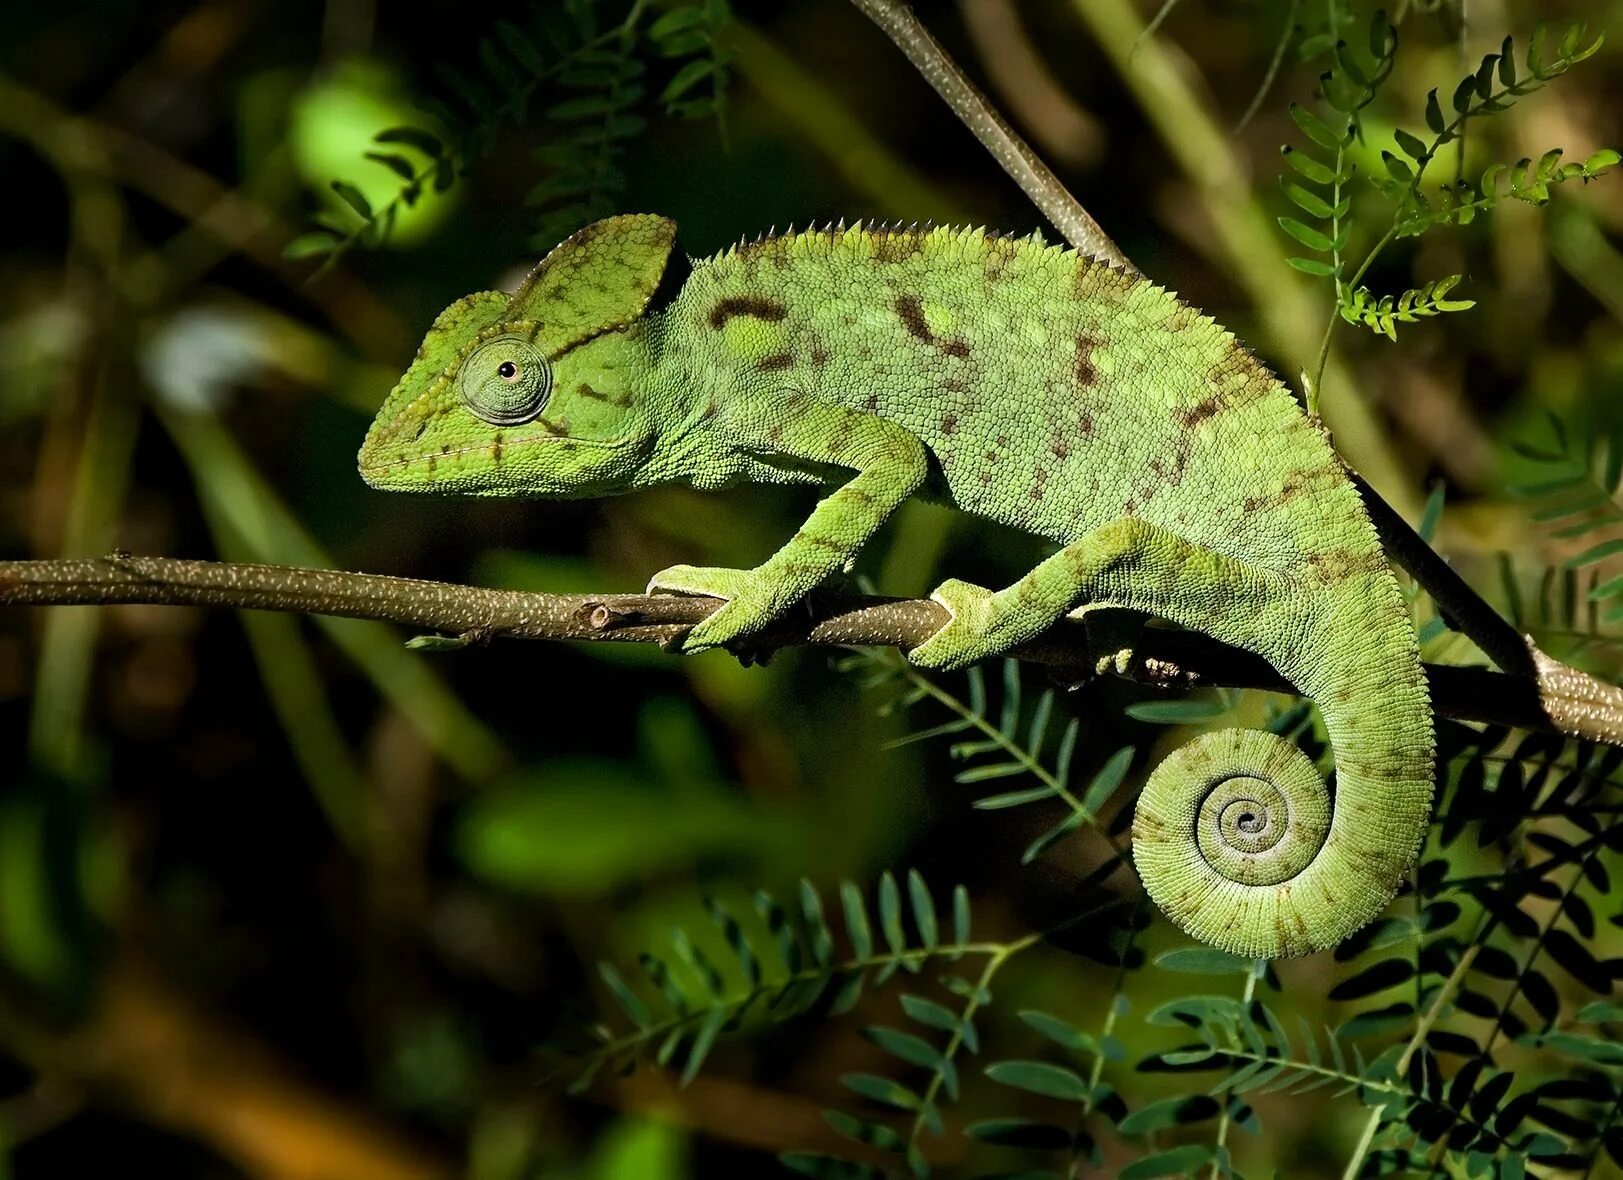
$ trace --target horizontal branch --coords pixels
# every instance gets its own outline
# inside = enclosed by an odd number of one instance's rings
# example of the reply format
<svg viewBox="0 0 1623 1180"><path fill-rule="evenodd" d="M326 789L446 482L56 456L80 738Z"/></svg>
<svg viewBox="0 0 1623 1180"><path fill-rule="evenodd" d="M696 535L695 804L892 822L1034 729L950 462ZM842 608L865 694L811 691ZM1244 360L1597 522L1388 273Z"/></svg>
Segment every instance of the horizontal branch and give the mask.
<svg viewBox="0 0 1623 1180"><path fill-rule="evenodd" d="M439 633L463 644L501 638L658 643L667 647L720 605L719 599L673 596L544 594L309 568L196 561L117 554L102 558L0 562L0 606L159 604L238 608L374 619ZM1076 683L1102 671L1161 688L1231 687L1294 691L1263 659L1192 632L1145 626L1128 648L1104 638L1123 634L1120 628L1066 620L1009 655L1048 668L1060 682ZM1537 676L1517 676L1479 668L1426 665L1434 707L1442 716L1559 732L1595 741L1623 742L1623 690L1543 657L1530 643ZM946 621L946 610L929 600L818 595L750 644L749 657L761 658L782 647L799 645L894 646L905 651L925 640Z"/></svg>

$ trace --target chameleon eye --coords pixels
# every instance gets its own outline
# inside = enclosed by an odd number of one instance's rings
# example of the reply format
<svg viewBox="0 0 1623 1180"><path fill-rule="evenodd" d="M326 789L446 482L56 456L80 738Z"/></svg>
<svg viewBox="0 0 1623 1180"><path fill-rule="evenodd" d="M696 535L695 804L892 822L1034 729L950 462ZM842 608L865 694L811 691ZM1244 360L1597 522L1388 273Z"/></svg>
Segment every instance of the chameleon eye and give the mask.
<svg viewBox="0 0 1623 1180"><path fill-rule="evenodd" d="M458 378L458 392L464 405L482 421L499 426L519 425L535 418L545 405L551 390L552 378L549 364L528 342L518 337L504 336L491 340L476 350L464 364Z"/></svg>

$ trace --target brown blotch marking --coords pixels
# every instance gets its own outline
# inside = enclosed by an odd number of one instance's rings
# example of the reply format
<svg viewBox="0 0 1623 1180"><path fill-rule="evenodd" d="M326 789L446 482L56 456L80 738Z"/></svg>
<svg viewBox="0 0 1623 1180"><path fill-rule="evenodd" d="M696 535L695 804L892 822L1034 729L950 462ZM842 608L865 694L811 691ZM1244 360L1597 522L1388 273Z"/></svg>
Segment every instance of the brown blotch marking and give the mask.
<svg viewBox="0 0 1623 1180"><path fill-rule="evenodd" d="M983 271L986 283L995 286L1004 280L1004 270L1017 257L1018 247L1012 239L988 236L986 240L986 252L983 264Z"/></svg>
<svg viewBox="0 0 1623 1180"><path fill-rule="evenodd" d="M836 553L844 553L844 548L840 542L818 535L804 532L801 536L808 544Z"/></svg>
<svg viewBox="0 0 1623 1180"><path fill-rule="evenodd" d="M503 453L503 433L499 430L494 433L491 451L491 459L493 463L500 463Z"/></svg>
<svg viewBox="0 0 1623 1180"><path fill-rule="evenodd" d="M781 442L784 432L784 426L780 423L774 423L769 429L768 434L769 440L775 443Z"/></svg>
<svg viewBox="0 0 1623 1180"><path fill-rule="evenodd" d="M853 423L849 417L843 419L840 426L827 445L830 455L837 456L844 452L850 441L853 430Z"/></svg>
<svg viewBox="0 0 1623 1180"><path fill-rule="evenodd" d="M922 302L916 294L902 294L895 299L895 310L910 333L920 340L928 344L935 344L935 337L928 327L924 314Z"/></svg>
<svg viewBox="0 0 1623 1180"><path fill-rule="evenodd" d="M986 485L992 483L993 474L991 470L987 469L983 469L979 474L979 480L981 484Z"/></svg>
<svg viewBox="0 0 1623 1180"><path fill-rule="evenodd" d="M942 381L942 388L945 392L954 393L966 393L970 391L970 382L966 377L956 374L948 376Z"/></svg>
<svg viewBox="0 0 1623 1180"><path fill-rule="evenodd" d="M628 391L615 394L606 394L598 391L588 383L583 382L578 385L578 393L582 396L590 399L604 402L618 406L626 406L630 404L631 397Z"/></svg>
<svg viewBox="0 0 1623 1180"><path fill-rule="evenodd" d="M875 259L880 262L898 262L911 257L920 251L921 243L918 235L908 231L896 231L876 234Z"/></svg>
<svg viewBox="0 0 1623 1180"><path fill-rule="evenodd" d="M1170 460L1158 456L1151 459L1150 466L1153 473L1169 486L1180 485L1184 477L1189 454L1187 446L1180 446Z"/></svg>
<svg viewBox="0 0 1623 1180"><path fill-rule="evenodd" d="M1192 429L1204 421L1216 415L1222 407L1217 394L1211 394L1183 413L1182 422L1186 429Z"/></svg>
<svg viewBox="0 0 1623 1180"><path fill-rule="evenodd" d="M1180 301L1166 323L1171 331L1182 331L1198 320L1201 314L1195 309Z"/></svg>
<svg viewBox="0 0 1623 1180"><path fill-rule="evenodd" d="M701 416L701 420L708 420L714 418L719 412L718 402L713 394L708 399Z"/></svg>
<svg viewBox="0 0 1623 1180"><path fill-rule="evenodd" d="M1070 442L1063 434L1056 432L1049 445L1050 452L1057 458L1064 460L1070 454ZM1091 419L1088 419L1088 429L1091 430Z"/></svg>
<svg viewBox="0 0 1623 1180"><path fill-rule="evenodd" d="M942 417L940 424L940 429L942 433L949 436L957 432L958 426L958 420L956 415L950 413Z"/></svg>
<svg viewBox="0 0 1623 1180"><path fill-rule="evenodd" d="M438 462L438 456L432 455L426 456L426 466L428 474L432 475L436 470Z"/></svg>
<svg viewBox="0 0 1623 1180"><path fill-rule="evenodd" d="M996 439L996 446L1006 450L1009 446L1009 437L1005 434L999 434Z"/></svg>
<svg viewBox="0 0 1623 1180"><path fill-rule="evenodd" d="M1091 387L1097 383L1098 373L1092 359L1092 353L1099 345L1099 341L1084 332L1076 337L1077 352L1076 356L1075 371L1078 382L1085 388Z"/></svg>
<svg viewBox="0 0 1623 1180"><path fill-rule="evenodd" d="M440 450L440 455L448 455L451 449L449 444L442 444Z"/></svg>
<svg viewBox="0 0 1623 1180"><path fill-rule="evenodd" d="M960 339L953 339L942 345L940 350L947 355L959 358L969 357L970 349L968 343Z"/></svg>
<svg viewBox="0 0 1623 1180"><path fill-rule="evenodd" d="M1045 495L1045 487L1048 477L1048 472L1040 463L1035 469L1033 482L1028 494L1030 499L1034 502L1042 500Z"/></svg>
<svg viewBox="0 0 1623 1180"><path fill-rule="evenodd" d="M780 352L766 357L757 362L757 369L763 372L776 371L791 368L794 364L794 357L789 352Z"/></svg>
<svg viewBox="0 0 1623 1180"><path fill-rule="evenodd" d="M873 413L877 410L879 399L877 393L870 393L864 400L863 407L866 412Z"/></svg>
<svg viewBox="0 0 1623 1180"><path fill-rule="evenodd" d="M810 357L812 365L819 368L824 366L830 361L830 355L820 340L815 339L811 342L810 351Z"/></svg>
<svg viewBox="0 0 1623 1180"><path fill-rule="evenodd" d="M750 316L772 322L781 321L787 316L787 310L782 303L762 296L730 296L720 300L711 311L709 321L712 328L720 330L729 319L735 316Z"/></svg>
<svg viewBox="0 0 1623 1180"><path fill-rule="evenodd" d="M1315 573L1324 581L1331 582L1340 580L1355 572L1368 561L1368 558L1346 549L1336 549L1328 552L1309 554L1308 560Z"/></svg>

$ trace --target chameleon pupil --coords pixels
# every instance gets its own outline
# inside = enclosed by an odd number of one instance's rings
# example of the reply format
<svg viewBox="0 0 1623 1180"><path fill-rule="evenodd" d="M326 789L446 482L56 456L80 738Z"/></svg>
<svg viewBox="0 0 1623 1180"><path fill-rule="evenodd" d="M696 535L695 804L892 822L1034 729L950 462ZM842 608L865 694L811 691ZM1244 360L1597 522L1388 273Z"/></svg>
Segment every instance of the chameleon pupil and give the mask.
<svg viewBox="0 0 1623 1180"><path fill-rule="evenodd" d="M551 391L551 374L546 360L523 340L505 336L485 344L468 359L458 377L457 389L464 406L482 421L497 426L516 425L533 420L544 406Z"/></svg>

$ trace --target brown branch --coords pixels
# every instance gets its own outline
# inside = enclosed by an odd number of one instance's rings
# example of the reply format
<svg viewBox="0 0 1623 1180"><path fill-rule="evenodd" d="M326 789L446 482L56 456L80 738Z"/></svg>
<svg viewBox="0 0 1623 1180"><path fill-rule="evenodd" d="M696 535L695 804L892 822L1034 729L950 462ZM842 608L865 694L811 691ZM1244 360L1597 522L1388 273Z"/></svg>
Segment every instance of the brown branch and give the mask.
<svg viewBox="0 0 1623 1180"><path fill-rule="evenodd" d="M719 600L694 597L533 593L301 567L209 562L115 554L104 558L0 562L0 606L158 604L238 608L374 619L456 637L449 642L471 643L500 638L658 643L667 647L721 604ZM1295 691L1262 658L1191 632L1145 626L1128 647L1115 640L1122 628L1066 620L1009 655L1046 668L1061 682L1077 683L1101 672L1162 688L1236 687L1288 692ZM1537 655L1537 680L1478 668L1426 665L1434 706L1442 716L1558 732L1590 740L1623 741L1623 690ZM783 647L809 645L914 647L945 623L946 611L930 600L819 595L750 643L746 658L762 658Z"/></svg>

